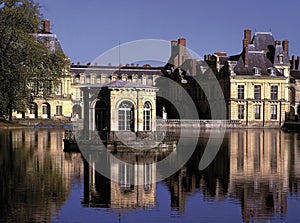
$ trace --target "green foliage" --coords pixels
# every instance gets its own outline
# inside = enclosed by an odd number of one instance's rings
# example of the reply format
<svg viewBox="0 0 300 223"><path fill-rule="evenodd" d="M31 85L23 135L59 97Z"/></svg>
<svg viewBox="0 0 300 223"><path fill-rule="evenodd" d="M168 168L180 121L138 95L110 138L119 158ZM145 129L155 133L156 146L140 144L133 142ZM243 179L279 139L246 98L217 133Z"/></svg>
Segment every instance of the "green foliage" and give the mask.
<svg viewBox="0 0 300 223"><path fill-rule="evenodd" d="M32 0L0 0L0 88L0 112L7 113L11 116L12 110L25 111L30 99L30 90L27 85L32 79L43 86L43 96L48 97L51 93L52 84L48 83L55 83L62 77L65 72L68 62L63 52L51 52L44 41L38 41L34 33L38 33L41 22L41 15L39 11L39 5Z"/></svg>

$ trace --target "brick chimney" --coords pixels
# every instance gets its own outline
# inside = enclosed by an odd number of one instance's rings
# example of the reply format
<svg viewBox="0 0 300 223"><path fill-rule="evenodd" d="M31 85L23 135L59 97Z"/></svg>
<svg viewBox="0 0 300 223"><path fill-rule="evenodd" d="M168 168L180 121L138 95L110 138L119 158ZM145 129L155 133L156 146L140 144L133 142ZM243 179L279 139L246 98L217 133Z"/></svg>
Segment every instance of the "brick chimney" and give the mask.
<svg viewBox="0 0 300 223"><path fill-rule="evenodd" d="M185 61L187 57L186 54L186 39L184 38L179 38L178 41L178 66L181 66Z"/></svg>
<svg viewBox="0 0 300 223"><path fill-rule="evenodd" d="M283 48L283 49L288 57L289 53L289 41L287 40L283 40L282 44Z"/></svg>
<svg viewBox="0 0 300 223"><path fill-rule="evenodd" d="M251 30L247 29L245 30L244 31L244 35L243 48L245 48L249 43L250 45L251 39Z"/></svg>
<svg viewBox="0 0 300 223"><path fill-rule="evenodd" d="M295 70L296 68L296 60L294 54L292 57L292 70Z"/></svg>
<svg viewBox="0 0 300 223"><path fill-rule="evenodd" d="M43 33L50 33L50 20L43 20L42 23L42 29Z"/></svg>
<svg viewBox="0 0 300 223"><path fill-rule="evenodd" d="M250 44L251 40L251 30L247 29L245 30L244 31L244 37L243 44L244 56L244 60L245 66L248 66L249 62L247 61L249 61L248 56L248 44Z"/></svg>
<svg viewBox="0 0 300 223"><path fill-rule="evenodd" d="M184 38L179 38L178 40L178 44L182 46L186 47L186 39Z"/></svg>
<svg viewBox="0 0 300 223"><path fill-rule="evenodd" d="M227 57L227 53L225 52L215 52L214 54L220 57Z"/></svg>

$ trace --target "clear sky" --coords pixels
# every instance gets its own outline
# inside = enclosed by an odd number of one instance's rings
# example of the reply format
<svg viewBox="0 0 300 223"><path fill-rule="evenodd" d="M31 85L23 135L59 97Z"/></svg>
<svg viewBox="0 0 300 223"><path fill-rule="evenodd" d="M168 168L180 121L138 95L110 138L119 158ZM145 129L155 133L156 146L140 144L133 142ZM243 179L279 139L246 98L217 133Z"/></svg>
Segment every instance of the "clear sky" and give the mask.
<svg viewBox="0 0 300 223"><path fill-rule="evenodd" d="M241 53L241 49L244 29L252 29L252 34L256 31L271 31L275 39L281 40L288 39L290 43L290 55L300 55L300 0L287 0L283 1L271 0L209 0L205 1L197 0L154 0L150 1L136 0L36 0L41 6L41 11L45 19L51 20L51 28L53 33L57 34L66 55L75 63L80 62L84 64L93 60L107 50L118 45L119 40L121 44L130 41L142 39L161 39L170 41L182 37L187 38L187 47L191 49L200 55L209 54L219 51L227 52L229 55Z"/></svg>

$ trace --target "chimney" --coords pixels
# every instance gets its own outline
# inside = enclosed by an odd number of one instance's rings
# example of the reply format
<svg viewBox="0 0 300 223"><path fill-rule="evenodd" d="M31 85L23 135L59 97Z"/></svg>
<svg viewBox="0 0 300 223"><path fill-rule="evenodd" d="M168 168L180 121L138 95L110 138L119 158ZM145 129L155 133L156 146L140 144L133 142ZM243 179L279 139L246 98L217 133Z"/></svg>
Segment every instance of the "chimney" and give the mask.
<svg viewBox="0 0 300 223"><path fill-rule="evenodd" d="M281 41L280 40L276 40L275 43L275 45L281 45Z"/></svg>
<svg viewBox="0 0 300 223"><path fill-rule="evenodd" d="M245 30L244 31L244 38L243 43L244 57L244 61L246 68L248 65L248 44L250 44L251 40L251 30L247 29Z"/></svg>
<svg viewBox="0 0 300 223"><path fill-rule="evenodd" d="M292 57L292 70L295 70L296 68L296 62L294 54Z"/></svg>
<svg viewBox="0 0 300 223"><path fill-rule="evenodd" d="M251 30L247 29L245 30L244 31L244 35L243 48L245 48L251 41Z"/></svg>
<svg viewBox="0 0 300 223"><path fill-rule="evenodd" d="M182 46L186 47L186 39L184 38L179 38L178 40L178 44Z"/></svg>
<svg viewBox="0 0 300 223"><path fill-rule="evenodd" d="M179 38L178 41L178 66L181 66L185 61L187 57L186 54L186 39L184 38Z"/></svg>
<svg viewBox="0 0 300 223"><path fill-rule="evenodd" d="M248 55L249 57L248 52L249 48L248 50L248 45L244 48L244 52L245 56L244 54L245 63L245 67L248 67L249 63Z"/></svg>
<svg viewBox="0 0 300 223"><path fill-rule="evenodd" d="M174 57L178 54L178 42L176 40L172 40L171 43L171 56Z"/></svg>
<svg viewBox="0 0 300 223"><path fill-rule="evenodd" d="M288 57L289 53L289 41L287 40L283 40L282 44L283 48L283 49Z"/></svg>
<svg viewBox="0 0 300 223"><path fill-rule="evenodd" d="M215 52L214 54L220 57L227 57L227 53L225 52Z"/></svg>
<svg viewBox="0 0 300 223"><path fill-rule="evenodd" d="M50 33L50 20L43 20L42 23L42 27L43 25L42 29L43 33Z"/></svg>

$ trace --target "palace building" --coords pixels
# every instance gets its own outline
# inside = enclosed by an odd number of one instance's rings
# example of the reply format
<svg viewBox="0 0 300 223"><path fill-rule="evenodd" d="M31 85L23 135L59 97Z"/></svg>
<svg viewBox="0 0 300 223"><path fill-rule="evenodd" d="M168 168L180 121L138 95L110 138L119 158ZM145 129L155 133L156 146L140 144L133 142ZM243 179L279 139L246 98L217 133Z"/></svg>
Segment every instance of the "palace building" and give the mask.
<svg viewBox="0 0 300 223"><path fill-rule="evenodd" d="M244 30L243 51L240 55L228 57L228 66L226 71L228 75L230 86L230 93L227 99L228 107L228 119L233 120L241 120L242 124L262 127L269 126L281 126L285 119L290 109L289 94L289 84L290 66L288 52L288 40L282 42L274 40L271 32L256 32L251 40L251 30Z"/></svg>
<svg viewBox="0 0 300 223"><path fill-rule="evenodd" d="M169 62L163 67L152 67L148 65L139 66L134 64L122 66L117 66L92 64L82 65L80 63L72 64L61 80L52 91L51 96L46 99L43 95L43 87L34 81L28 84L32 91L32 100L26 113L13 112L14 118L21 119L45 119L74 121L89 117L87 125L90 130L105 129L114 131L123 129L135 132L151 129L155 130L156 115L160 115L164 108L168 114L168 118L175 119L179 118L173 106L168 101L155 97L160 85L160 77L168 77L180 84L193 100L199 115L199 119L212 119L211 111L222 114L221 101L225 101L226 116L220 115L220 119L227 119L227 121L235 121L243 126L256 127L280 127L286 119L295 119L299 113L300 97L298 93L300 87L299 58L289 61L289 44L287 40L281 41L275 40L271 32L255 32L252 37L251 30L244 30L243 51L239 55L228 56L223 52L218 52L211 55L205 55L204 60L192 59L186 47L186 39L181 38L171 41L171 50ZM41 33L35 34L37 39L46 39L50 51L63 50L55 34L50 33L50 21L44 21ZM181 100L183 107L188 109L181 95L173 89L165 88L160 88L160 92L167 95L175 100ZM127 115L126 106L131 108L130 118L121 125L119 116L122 112ZM145 109L151 111L150 119L151 127L145 127ZM102 118L109 120L100 126L96 122ZM221 91L210 84L215 83L216 79ZM87 89L92 89L89 93L88 97L84 95ZM103 113L103 105L110 107ZM105 95L99 95L100 89ZM208 75L213 72L214 78ZM86 105L84 97L88 100Z"/></svg>

